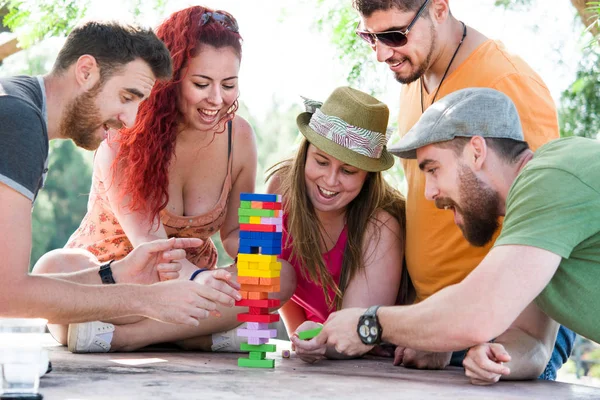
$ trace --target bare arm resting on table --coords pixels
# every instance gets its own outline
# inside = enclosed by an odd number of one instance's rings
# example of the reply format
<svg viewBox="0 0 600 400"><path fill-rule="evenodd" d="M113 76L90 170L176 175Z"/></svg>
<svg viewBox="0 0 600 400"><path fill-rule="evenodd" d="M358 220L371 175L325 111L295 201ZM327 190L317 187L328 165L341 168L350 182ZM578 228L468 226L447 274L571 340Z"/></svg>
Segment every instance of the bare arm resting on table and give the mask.
<svg viewBox="0 0 600 400"><path fill-rule="evenodd" d="M198 325L198 318L206 318L209 312L204 307L214 309L203 296L204 288L192 282L168 282L151 285L84 285L62 279L40 276L35 276L27 274L31 245L31 201L12 189L0 183L0 231L4 233L0 248L3 259L0 269L3 278L0 284L0 317L43 317L54 323L66 323L108 319L125 316L138 315L172 323ZM175 241L164 241L157 244L150 244L139 252L142 256L139 261L143 263L155 253L161 253L174 247Z"/></svg>
<svg viewBox="0 0 600 400"><path fill-rule="evenodd" d="M473 384L483 385L492 384L501 379L506 380L515 380L536 379L542 374L552 354L559 325L540 310L535 303L531 303L520 315L507 331L497 337L494 343L485 343L471 348L463 362L466 374Z"/></svg>
<svg viewBox="0 0 600 400"><path fill-rule="evenodd" d="M400 346L429 351L455 351L486 342L502 334L543 289L549 282L559 265L561 257L551 252L530 246L505 245L493 248L476 269L459 284L447 287L419 304L411 306L384 307L379 310L378 317L383 329L383 340ZM349 309L332 314L326 323L323 332L314 340L336 346L337 350L350 355L364 353L369 346L363 345L354 330L359 317L366 310L362 309ZM527 265L523 265L523 260L527 260Z"/></svg>

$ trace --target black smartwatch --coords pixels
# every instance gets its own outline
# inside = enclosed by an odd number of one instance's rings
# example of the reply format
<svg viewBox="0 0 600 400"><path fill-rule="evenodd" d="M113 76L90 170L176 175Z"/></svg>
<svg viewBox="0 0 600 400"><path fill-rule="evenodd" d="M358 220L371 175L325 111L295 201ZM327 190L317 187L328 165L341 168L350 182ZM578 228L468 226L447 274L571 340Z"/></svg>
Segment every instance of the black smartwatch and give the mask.
<svg viewBox="0 0 600 400"><path fill-rule="evenodd" d="M102 283L105 284L114 284L116 283L112 274L111 265L115 260L111 260L111 261L107 263L100 266L99 272L98 272L101 278Z"/></svg>
<svg viewBox="0 0 600 400"><path fill-rule="evenodd" d="M369 308L367 310L359 319L357 328L357 332L362 342L367 345L375 345L381 343L382 332L382 328L378 321L376 313L380 306L376 305Z"/></svg>

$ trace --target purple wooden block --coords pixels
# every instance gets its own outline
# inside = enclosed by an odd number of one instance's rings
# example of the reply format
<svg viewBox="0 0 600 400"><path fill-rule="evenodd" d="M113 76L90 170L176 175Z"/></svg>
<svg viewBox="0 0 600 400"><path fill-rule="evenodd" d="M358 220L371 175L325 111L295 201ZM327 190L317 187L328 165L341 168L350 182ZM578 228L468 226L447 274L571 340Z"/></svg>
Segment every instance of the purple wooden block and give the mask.
<svg viewBox="0 0 600 400"><path fill-rule="evenodd" d="M268 338L264 338L248 337L248 344L254 345L258 345L265 344L269 342L269 340Z"/></svg>
<svg viewBox="0 0 600 400"><path fill-rule="evenodd" d="M237 331L238 336L248 337L267 338L272 338L277 336L277 329L255 330L239 328Z"/></svg>
<svg viewBox="0 0 600 400"><path fill-rule="evenodd" d="M282 232L282 225L276 225L276 229L275 232Z"/></svg>
<svg viewBox="0 0 600 400"><path fill-rule="evenodd" d="M246 324L246 328L252 330L262 330L269 329L269 324L267 323L247 322Z"/></svg>

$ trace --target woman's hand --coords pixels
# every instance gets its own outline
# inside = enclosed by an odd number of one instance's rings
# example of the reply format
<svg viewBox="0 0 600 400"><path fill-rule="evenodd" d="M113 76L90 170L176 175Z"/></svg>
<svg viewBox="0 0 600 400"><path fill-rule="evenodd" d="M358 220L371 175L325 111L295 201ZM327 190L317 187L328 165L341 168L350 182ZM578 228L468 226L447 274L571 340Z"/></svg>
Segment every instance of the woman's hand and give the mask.
<svg viewBox="0 0 600 400"><path fill-rule="evenodd" d="M327 349L326 345L321 345L316 342L314 338L310 340L301 340L298 336L298 332L314 329L322 326L323 325L312 321L306 321L300 325L292 335L290 339L297 355L298 355L300 359L308 363L315 363L325 358L325 354Z"/></svg>

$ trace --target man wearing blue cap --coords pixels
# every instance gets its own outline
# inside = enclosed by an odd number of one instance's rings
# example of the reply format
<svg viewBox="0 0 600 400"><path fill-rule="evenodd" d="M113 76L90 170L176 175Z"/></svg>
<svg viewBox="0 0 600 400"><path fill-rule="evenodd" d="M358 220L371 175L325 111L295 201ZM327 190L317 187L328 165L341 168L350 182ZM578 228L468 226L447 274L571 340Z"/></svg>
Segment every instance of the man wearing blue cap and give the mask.
<svg viewBox="0 0 600 400"><path fill-rule="evenodd" d="M498 228L498 217L505 216L501 232L492 249L475 270L460 283L446 288L416 305L405 307L380 307L369 321L363 309L350 309L331 314L316 342L334 345L338 351L352 355L381 340L400 346L430 351L452 351L491 341L505 332L530 303L534 302L546 313L533 324L543 330L553 324L552 319L595 341L600 341L600 322L593 316L600 307L600 291L596 284L600 274L600 141L575 137L556 140L543 146L534 154L525 142L515 106L507 96L493 89L469 88L452 93L431 106L417 123L390 152L402 158L415 159L426 177L425 196L439 208L453 212L455 222L472 245L481 246L489 242ZM502 363L510 360L510 356L500 344L490 343L485 359L472 360L472 365L465 365L467 374L483 381L497 380L511 372ZM361 330L366 321L381 329Z"/></svg>

